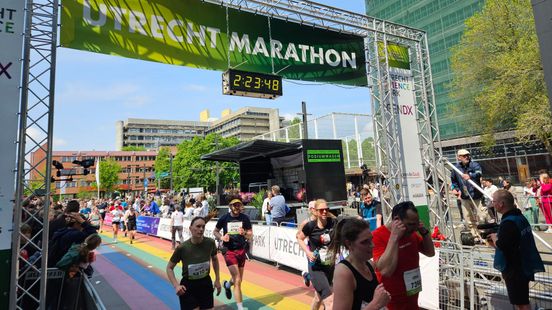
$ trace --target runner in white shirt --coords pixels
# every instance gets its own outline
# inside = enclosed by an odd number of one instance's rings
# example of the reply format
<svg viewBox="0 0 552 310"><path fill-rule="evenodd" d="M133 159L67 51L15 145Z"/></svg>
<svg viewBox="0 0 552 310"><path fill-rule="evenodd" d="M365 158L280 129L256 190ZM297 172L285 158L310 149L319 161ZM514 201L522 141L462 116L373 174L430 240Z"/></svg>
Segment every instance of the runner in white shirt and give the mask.
<svg viewBox="0 0 552 310"><path fill-rule="evenodd" d="M178 232L179 238L179 243L182 243L183 239L183 229L184 215L181 211L181 207L177 206L176 211L172 213L171 218L171 233L172 245L172 249L175 249L176 240L175 239L176 232Z"/></svg>

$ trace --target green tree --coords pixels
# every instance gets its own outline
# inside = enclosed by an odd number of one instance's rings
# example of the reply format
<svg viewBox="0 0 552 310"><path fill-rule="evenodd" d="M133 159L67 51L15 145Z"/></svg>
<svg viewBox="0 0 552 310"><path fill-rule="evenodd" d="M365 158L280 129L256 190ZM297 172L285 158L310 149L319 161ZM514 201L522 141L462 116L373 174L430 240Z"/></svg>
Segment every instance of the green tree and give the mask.
<svg viewBox="0 0 552 310"><path fill-rule="evenodd" d="M292 121L291 119L290 125L288 128L288 136L290 140L296 140L300 139L301 134L300 133L301 127L300 129L301 120L299 117L295 117Z"/></svg>
<svg viewBox="0 0 552 310"><path fill-rule="evenodd" d="M124 146L122 149L122 151L146 151L146 149L145 147L137 146Z"/></svg>
<svg viewBox="0 0 552 310"><path fill-rule="evenodd" d="M212 161L205 161L200 159L201 156L212 152L218 150L238 144L239 140L236 138L223 138L214 134L208 134L205 138L199 137L195 137L191 140L185 141L178 145L178 149L173 161L173 176L174 188L177 190L190 187L207 187L210 191L214 191L216 186L216 163ZM222 162L219 166L220 174L220 181L223 186L240 180L236 163Z"/></svg>
<svg viewBox="0 0 552 310"><path fill-rule="evenodd" d="M99 174L100 182L100 190L103 190L108 193L112 192L116 185L118 184L119 180L118 174L121 172L121 167L114 159L109 159L105 161L101 161L99 165L100 169L100 176Z"/></svg>
<svg viewBox="0 0 552 310"><path fill-rule="evenodd" d="M484 134L484 145L489 149L494 143L494 133L508 129L515 129L517 138L524 141L539 139L552 155L552 146L550 141L552 134L551 117L540 58L538 44L530 0L487 0L482 11L466 21L466 29L459 44L452 50L452 69L455 74L451 89L453 98L463 99L462 109L474 109L473 118L469 123L473 126L479 125Z"/></svg>
<svg viewBox="0 0 552 310"><path fill-rule="evenodd" d="M160 188L166 189L170 188L170 176L168 175L170 172L170 159L171 153L169 148L165 147L161 147L156 158L155 163L155 174L156 178L160 178ZM161 177L162 174L167 174L167 177Z"/></svg>

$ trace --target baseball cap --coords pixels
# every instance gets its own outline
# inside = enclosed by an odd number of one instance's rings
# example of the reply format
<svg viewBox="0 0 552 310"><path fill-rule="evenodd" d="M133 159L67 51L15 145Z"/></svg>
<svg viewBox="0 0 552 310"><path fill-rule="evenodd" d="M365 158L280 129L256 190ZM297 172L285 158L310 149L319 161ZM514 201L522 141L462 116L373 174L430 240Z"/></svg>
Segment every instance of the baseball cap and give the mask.
<svg viewBox="0 0 552 310"><path fill-rule="evenodd" d="M229 205L232 205L236 203L239 203L243 205L243 202L239 199L234 199L230 201Z"/></svg>
<svg viewBox="0 0 552 310"><path fill-rule="evenodd" d="M464 149L460 149L459 151L458 149L457 155L460 156L466 155L470 155L470 152L468 150Z"/></svg>

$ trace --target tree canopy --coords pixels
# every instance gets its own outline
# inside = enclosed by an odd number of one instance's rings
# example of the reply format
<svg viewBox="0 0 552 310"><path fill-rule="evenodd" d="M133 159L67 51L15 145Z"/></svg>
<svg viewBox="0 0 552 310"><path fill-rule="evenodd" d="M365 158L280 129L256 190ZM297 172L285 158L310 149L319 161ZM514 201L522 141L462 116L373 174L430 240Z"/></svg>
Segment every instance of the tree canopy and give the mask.
<svg viewBox="0 0 552 310"><path fill-rule="evenodd" d="M465 108L475 107L478 112L473 115L472 126L479 126L484 134L484 143L488 147L494 144L493 133L515 128L517 138L523 141L539 139L552 155L552 147L550 141L552 136L551 115L545 86L544 75L539 53L538 42L530 0L487 0L481 12L466 20L466 29L459 44L452 51L452 68L454 75L452 86L452 96L463 100Z"/></svg>
<svg viewBox="0 0 552 310"><path fill-rule="evenodd" d="M118 175L121 171L121 166L114 160L110 158L104 161L100 161L99 165L100 169L100 173L99 177L100 181L100 189L108 193L112 192L115 187L119 181Z"/></svg>
<svg viewBox="0 0 552 310"><path fill-rule="evenodd" d="M156 178L160 179L160 188L166 189L170 188L170 155L171 157L170 149L166 147L160 147L159 151L154 164L155 166L155 174Z"/></svg>
<svg viewBox="0 0 552 310"><path fill-rule="evenodd" d="M199 159L202 155L238 144L239 140L236 138L223 138L215 134L208 134L205 138L201 137L195 137L191 140L185 141L178 145L178 150L176 155L173 160L173 175L174 189L178 190L190 187L207 187L210 191L214 191L216 186L216 163L212 161L206 161ZM235 183L239 181L239 173L237 164L225 162L219 164L220 174L220 182L223 186L231 183Z"/></svg>
<svg viewBox="0 0 552 310"><path fill-rule="evenodd" d="M122 146L122 151L146 151L146 148L141 146L124 146L123 148Z"/></svg>

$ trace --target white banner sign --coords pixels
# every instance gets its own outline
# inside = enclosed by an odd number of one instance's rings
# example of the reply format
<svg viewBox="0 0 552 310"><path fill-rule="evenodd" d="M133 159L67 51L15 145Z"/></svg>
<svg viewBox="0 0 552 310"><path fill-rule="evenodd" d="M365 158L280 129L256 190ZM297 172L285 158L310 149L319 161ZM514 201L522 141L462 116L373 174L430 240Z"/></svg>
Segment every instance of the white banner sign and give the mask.
<svg viewBox="0 0 552 310"><path fill-rule="evenodd" d="M0 4L0 123L2 127L0 134L0 145L2 146L0 166L0 250L11 249L11 235L12 229L14 188L16 155L17 147L15 143L17 139L19 105L20 101L20 84L22 72L22 62L21 64L23 41L24 7L26 1L16 0L2 0Z"/></svg>
<svg viewBox="0 0 552 310"><path fill-rule="evenodd" d="M171 218L161 218L158 227L157 236L166 239L171 240L172 236L171 231ZM216 222L210 220L206 225L204 233L204 236L215 239L213 232L216 226ZM188 240L191 236L189 228L191 221L186 219L183 223L183 240ZM178 232L175 237L178 242Z"/></svg>
<svg viewBox="0 0 552 310"><path fill-rule="evenodd" d="M297 228L291 228L270 226L270 234L271 256L271 260L298 270L306 271L307 265L307 258L305 253L296 240Z"/></svg>
<svg viewBox="0 0 552 310"><path fill-rule="evenodd" d="M420 140L418 134L418 124L416 118L416 109L415 102L414 85L411 71L402 69L390 67L390 72L391 82L393 93L392 99L393 109L393 113L398 114L399 118L400 134L399 138L403 156L403 160L401 169L403 174L403 180L407 181L401 185L406 188L406 194L407 200L411 200L416 206L423 205L427 205L426 190L421 154Z"/></svg>
<svg viewBox="0 0 552 310"><path fill-rule="evenodd" d="M435 310L439 309L439 252L437 249L435 252L435 256L431 257L428 257L420 253L420 266L422 281L422 290L419 294L418 304L421 308Z"/></svg>
<svg viewBox="0 0 552 310"><path fill-rule="evenodd" d="M259 225L253 225L253 241L252 245L251 252L253 256L268 260L271 260L270 234L271 226Z"/></svg>

